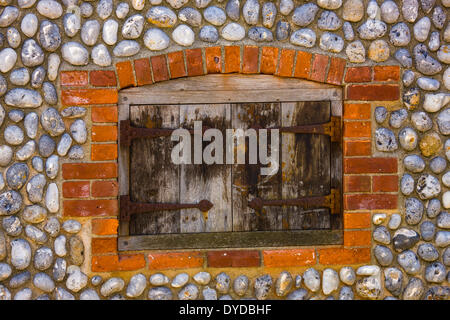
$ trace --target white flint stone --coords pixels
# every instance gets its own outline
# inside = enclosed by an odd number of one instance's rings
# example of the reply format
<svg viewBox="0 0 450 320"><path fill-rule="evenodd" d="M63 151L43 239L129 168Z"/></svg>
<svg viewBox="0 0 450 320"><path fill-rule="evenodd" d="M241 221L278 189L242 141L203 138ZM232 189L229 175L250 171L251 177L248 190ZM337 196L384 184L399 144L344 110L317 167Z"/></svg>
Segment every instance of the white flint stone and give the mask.
<svg viewBox="0 0 450 320"><path fill-rule="evenodd" d="M386 219L387 215L384 213L379 213L374 215L373 214L372 220L375 225L379 225L383 223Z"/></svg>
<svg viewBox="0 0 450 320"><path fill-rule="evenodd" d="M350 62L355 63L363 63L366 59L365 54L366 56L366 52L364 46L361 41L358 40L348 44L346 48L346 54L349 59Z"/></svg>
<svg viewBox="0 0 450 320"><path fill-rule="evenodd" d="M102 286L100 291L103 296L107 297L115 293L120 291L124 288L125 284L124 280L120 278L116 277L113 277L106 281Z"/></svg>
<svg viewBox="0 0 450 320"><path fill-rule="evenodd" d="M238 41L242 40L245 36L245 30L240 24L233 22L228 24L223 28L221 32L221 36L226 40L233 41Z"/></svg>
<svg viewBox="0 0 450 320"><path fill-rule="evenodd" d="M96 20L87 20L83 25L81 31L81 38L84 43L89 46L94 46L97 41L98 37L100 33L100 25L98 21Z"/></svg>
<svg viewBox="0 0 450 320"><path fill-rule="evenodd" d="M162 50L166 49L169 45L170 41L170 39L165 32L164 33L161 29L155 28L149 28L144 35L144 42L145 46L151 50L155 51Z"/></svg>
<svg viewBox="0 0 450 320"><path fill-rule="evenodd" d="M60 3L56 1L52 0L40 0L36 8L39 13L44 16L50 19L55 19L59 18L62 14L63 13L63 9Z"/></svg>
<svg viewBox="0 0 450 320"><path fill-rule="evenodd" d="M17 60L17 55L15 51L10 48L6 48L0 51L0 71L4 73L5 73L11 70L14 66Z"/></svg>
<svg viewBox="0 0 450 320"><path fill-rule="evenodd" d="M57 213L59 209L59 193L58 188L56 183L50 183L48 186L45 196L45 203L46 207L50 213Z"/></svg>
<svg viewBox="0 0 450 320"><path fill-rule="evenodd" d="M46 161L46 166L45 170L47 175L50 179L55 179L58 173L59 165L59 157L56 155L51 155Z"/></svg>
<svg viewBox="0 0 450 320"><path fill-rule="evenodd" d="M96 11L99 17L104 20L109 17L112 13L113 9L113 0L100 0L97 4Z"/></svg>
<svg viewBox="0 0 450 320"><path fill-rule="evenodd" d="M38 18L32 13L27 13L23 18L21 22L21 29L24 34L28 37L32 37L36 34L38 27Z"/></svg>
<svg viewBox="0 0 450 320"><path fill-rule="evenodd" d="M67 240L65 236L63 235L59 235L59 236L55 238L54 245L54 250L56 255L60 257L65 257L67 254L66 242Z"/></svg>
<svg viewBox="0 0 450 320"><path fill-rule="evenodd" d="M63 59L70 63L70 64L78 66L87 65L89 61L89 54L87 50L84 46L77 42L68 42L64 44L63 45L61 51ZM49 73L50 75L50 70Z"/></svg>
<svg viewBox="0 0 450 320"><path fill-rule="evenodd" d="M446 69L443 75L443 81L444 85L447 90L450 90L450 67Z"/></svg>
<svg viewBox="0 0 450 320"><path fill-rule="evenodd" d="M103 41L108 45L114 45L117 41L117 37L118 29L119 25L118 22L112 19L108 19L103 25L102 34Z"/></svg>
<svg viewBox="0 0 450 320"><path fill-rule="evenodd" d="M439 32L435 31L431 33L430 38L428 43L428 47L430 51L434 51L433 52L438 50L440 46L440 36Z"/></svg>
<svg viewBox="0 0 450 320"><path fill-rule="evenodd" d="M195 35L192 29L188 26L184 24L180 24L182 25L177 26L172 33L172 37L174 41L180 45L184 46L188 46L192 45L195 39Z"/></svg>
<svg viewBox="0 0 450 320"><path fill-rule="evenodd" d="M127 2L122 2L117 5L115 13L117 17L117 18L121 19L125 18L129 11L129 6Z"/></svg>
<svg viewBox="0 0 450 320"><path fill-rule="evenodd" d="M99 44L93 48L91 54L92 59L95 64L104 67L111 65L112 61L112 59L107 48L104 44Z"/></svg>
<svg viewBox="0 0 450 320"><path fill-rule="evenodd" d="M323 271L322 277L322 289L324 294L327 295L337 290L339 285L339 278L338 274L335 270L328 268Z"/></svg>
<svg viewBox="0 0 450 320"><path fill-rule="evenodd" d="M68 14L64 15L63 22L64 29L67 36L72 37L76 35L81 28L81 21L80 17L76 14L72 13L66 13Z"/></svg>
<svg viewBox="0 0 450 320"><path fill-rule="evenodd" d="M124 39L138 39L141 34L143 30L144 24L145 21L143 16L139 14L137 14L128 18L124 24L122 28L122 35Z"/></svg>
<svg viewBox="0 0 450 320"><path fill-rule="evenodd" d="M379 6L378 5L376 0L370 0L367 6L366 12L370 20L371 19L380 19L381 17L381 11Z"/></svg>
<svg viewBox="0 0 450 320"><path fill-rule="evenodd" d="M310 48L314 46L316 42L316 35L314 31L308 28L303 28L305 29L300 29L292 33L292 34L290 38L290 42L295 45L306 47Z"/></svg>
<svg viewBox="0 0 450 320"><path fill-rule="evenodd" d="M57 79L60 64L61 60L58 54L54 53L53 53L49 55L48 60L48 71L47 69L48 79L51 81L53 81ZM70 55L70 51L69 49L69 53Z"/></svg>
<svg viewBox="0 0 450 320"><path fill-rule="evenodd" d="M439 89L440 87L440 83L438 80L431 78L423 77L421 77L417 79L417 85L422 89L428 91L435 91Z"/></svg>
<svg viewBox="0 0 450 320"><path fill-rule="evenodd" d="M138 53L140 49L140 47L139 43L133 40L122 40L117 44L113 50L113 54L117 57L127 57L132 56Z"/></svg>
<svg viewBox="0 0 450 320"><path fill-rule="evenodd" d="M450 64L450 44L445 44L440 47L438 52L437 53L438 60L444 63L449 64Z"/></svg>
<svg viewBox="0 0 450 320"><path fill-rule="evenodd" d="M317 2L318 6L322 7L322 8L331 10L335 10L341 7L342 4L342 0L318 0Z"/></svg>
<svg viewBox="0 0 450 320"><path fill-rule="evenodd" d="M280 3L280 12L281 14L286 16L290 14L294 7L294 2L291 0L281 0Z"/></svg>
<svg viewBox="0 0 450 320"><path fill-rule="evenodd" d="M444 93L439 93L435 94L427 93L424 100L423 105L424 110L430 112L436 112L440 110L445 105L450 102L450 94Z"/></svg>
<svg viewBox="0 0 450 320"><path fill-rule="evenodd" d="M131 278L127 288L126 295L131 298L135 298L140 296L144 291L146 287L146 283L147 279L146 280L146 276L140 273L135 275Z"/></svg>
<svg viewBox="0 0 450 320"><path fill-rule="evenodd" d="M19 9L13 6L6 6L3 10L0 15L0 27L7 27L13 23L18 17L19 15Z"/></svg>
<svg viewBox="0 0 450 320"><path fill-rule="evenodd" d="M418 21L414 26L413 30L414 34L414 36L418 41L423 42L427 39L431 26L431 22L429 18L428 17L424 17Z"/></svg>
<svg viewBox="0 0 450 320"><path fill-rule="evenodd" d="M16 156L18 160L23 161L28 160L33 154L35 152L36 144L32 139L31 141L29 141L20 149L16 152Z"/></svg>
<svg viewBox="0 0 450 320"><path fill-rule="evenodd" d="M140 11L141 10L144 8L145 4L145 0L131 0L132 7L136 10Z"/></svg>
<svg viewBox="0 0 450 320"><path fill-rule="evenodd" d="M390 24L394 23L398 20L399 16L400 13L397 4L393 1L389 0L382 2L381 9L381 16L383 21Z"/></svg>

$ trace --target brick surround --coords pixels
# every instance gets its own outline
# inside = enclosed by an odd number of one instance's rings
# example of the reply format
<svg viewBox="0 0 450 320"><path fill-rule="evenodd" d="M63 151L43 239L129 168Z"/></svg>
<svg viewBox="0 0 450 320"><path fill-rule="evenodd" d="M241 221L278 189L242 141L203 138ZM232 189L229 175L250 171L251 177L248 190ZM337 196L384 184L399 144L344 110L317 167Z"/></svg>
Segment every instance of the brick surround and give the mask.
<svg viewBox="0 0 450 320"><path fill-rule="evenodd" d="M381 157L373 153L372 138L372 114L379 101L396 103L400 100L399 66L347 67L344 59L289 49L249 46L227 46L183 50L136 60L117 63L114 70L61 71L61 100L64 107L77 105L87 107L92 121L89 152L83 163L70 162L62 164L63 180L63 218L83 217L90 219L92 229L91 240L92 272L127 271L145 269L150 270L235 267L286 267L328 265L346 265L370 263L372 259L371 250L371 215L378 210L385 211L398 209L398 159ZM344 224L344 240L343 245L270 249L206 250L183 252L117 252L118 208L118 179L117 149L118 93L120 89L135 86L141 86L186 76L197 76L212 73L236 73L248 74L271 74L284 77L293 77L342 86L345 93L343 116Z"/></svg>

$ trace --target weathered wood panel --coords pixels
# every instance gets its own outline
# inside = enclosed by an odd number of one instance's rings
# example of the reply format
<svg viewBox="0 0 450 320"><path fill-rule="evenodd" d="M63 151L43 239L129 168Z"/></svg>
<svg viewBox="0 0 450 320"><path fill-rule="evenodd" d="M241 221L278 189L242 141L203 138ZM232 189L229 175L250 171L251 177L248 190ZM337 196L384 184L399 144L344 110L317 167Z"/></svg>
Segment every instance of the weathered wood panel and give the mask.
<svg viewBox="0 0 450 320"><path fill-rule="evenodd" d="M133 140L130 149L130 193L131 201L138 202L179 203L179 166L173 164L170 157L174 143L167 137ZM174 210L132 215L130 221L130 235L148 234L180 233L180 211ZM133 126L152 128L179 128L179 107L174 105L154 106L141 105L130 107L130 119Z"/></svg>
<svg viewBox="0 0 450 320"><path fill-rule="evenodd" d="M180 165L180 202L185 203L197 202L204 199L208 200L214 204L213 208L209 210L206 221L204 215L197 209L184 209L180 211L181 221L180 232L184 233L201 232L208 232L231 231L232 222L231 205L232 200L231 195L231 166L222 164L204 164L198 164ZM225 129L231 128L231 114L230 105L218 104L209 104L205 105L180 105L180 123L183 128L194 129L194 121L202 121L203 126L220 130L225 138ZM194 138L192 135L192 147L191 151L192 157L192 161L194 161ZM211 142L202 142L203 150ZM223 149L224 141L219 141L218 146Z"/></svg>

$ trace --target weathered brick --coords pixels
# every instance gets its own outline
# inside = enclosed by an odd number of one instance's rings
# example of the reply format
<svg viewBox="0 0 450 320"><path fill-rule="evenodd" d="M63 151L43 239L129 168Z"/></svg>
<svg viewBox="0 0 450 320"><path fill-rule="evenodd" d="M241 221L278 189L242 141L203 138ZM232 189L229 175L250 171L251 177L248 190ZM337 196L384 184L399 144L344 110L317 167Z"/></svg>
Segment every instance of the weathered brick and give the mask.
<svg viewBox="0 0 450 320"><path fill-rule="evenodd" d="M151 84L153 83L152 78L150 64L150 62L148 58L142 58L144 59L140 59L134 60L134 66L137 83L137 85L141 86Z"/></svg>
<svg viewBox="0 0 450 320"><path fill-rule="evenodd" d="M316 255L314 249L282 249L280 250L263 250L263 263L265 267L291 267L308 266L316 264Z"/></svg>
<svg viewBox="0 0 450 320"><path fill-rule="evenodd" d="M347 140L345 141L344 142L344 155L347 156L367 156L371 155L371 140Z"/></svg>
<svg viewBox="0 0 450 320"><path fill-rule="evenodd" d="M371 226L371 215L370 213L350 212L344 212L344 219L343 226L344 224L344 229L361 229L370 228Z"/></svg>
<svg viewBox="0 0 450 320"><path fill-rule="evenodd" d="M60 73L60 76L61 86L87 86L88 84L88 72L86 71L64 71Z"/></svg>
<svg viewBox="0 0 450 320"><path fill-rule="evenodd" d="M92 144L91 147L91 160L96 161L116 160L117 159L118 151L117 144Z"/></svg>
<svg viewBox="0 0 450 320"><path fill-rule="evenodd" d="M123 254L119 255L112 255L92 256L92 264L91 268L93 272L100 272L123 271L133 271L141 269L145 267L145 258L143 254Z"/></svg>
<svg viewBox="0 0 450 320"><path fill-rule="evenodd" d="M203 253L199 252L169 252L165 253L149 253L148 256L149 265L148 266L150 270L178 269L189 268L194 268L203 267L204 261L204 257Z"/></svg>
<svg viewBox="0 0 450 320"><path fill-rule="evenodd" d="M240 54L240 47L238 46L225 46L224 49L225 65L224 72L227 73L236 73L240 72L241 57Z"/></svg>
<svg viewBox="0 0 450 320"><path fill-rule="evenodd" d="M92 254L98 254L115 253L118 251L117 246L117 240L116 236L111 238L92 238L91 241L91 250Z"/></svg>
<svg viewBox="0 0 450 320"><path fill-rule="evenodd" d="M371 108L370 104L366 104L364 103L360 104L356 103L348 103L344 104L344 119L353 120L369 120L371 117Z"/></svg>
<svg viewBox="0 0 450 320"><path fill-rule="evenodd" d="M116 104L118 101L118 91L115 89L68 89L61 91L61 100L63 105L89 105L112 104Z"/></svg>
<svg viewBox="0 0 450 320"><path fill-rule="evenodd" d="M187 69L188 76L196 76L203 75L204 73L203 65L202 50L200 49L189 49L185 50Z"/></svg>
<svg viewBox="0 0 450 320"><path fill-rule="evenodd" d="M369 230L345 230L344 233L344 246L370 246L371 244L371 231Z"/></svg>
<svg viewBox="0 0 450 320"><path fill-rule="evenodd" d="M92 126L92 131L91 136L92 142L104 142L117 141L118 137L118 135L117 126L105 125L103 126Z"/></svg>
<svg viewBox="0 0 450 320"><path fill-rule="evenodd" d="M169 65L170 75L171 79L183 77L187 76L184 59L183 51L178 51L176 52L172 52L167 54L168 63Z"/></svg>
<svg viewBox="0 0 450 320"><path fill-rule="evenodd" d="M344 192L370 192L371 190L371 181L370 176L352 176L346 175L348 176L344 176Z"/></svg>
<svg viewBox="0 0 450 320"><path fill-rule="evenodd" d="M63 179L67 180L76 179L106 179L117 178L117 163L63 163L62 166L62 171Z"/></svg>
<svg viewBox="0 0 450 320"><path fill-rule="evenodd" d="M332 57L330 60L330 65L326 82L332 84L338 85L342 84L343 75L345 70L346 63L345 59Z"/></svg>
<svg viewBox="0 0 450 320"><path fill-rule="evenodd" d="M367 66L363 66L365 67L353 67L347 68L347 71L345 77L345 82L350 83L355 83L368 82L372 81L372 68Z"/></svg>
<svg viewBox="0 0 450 320"><path fill-rule="evenodd" d="M398 66L374 66L374 81L399 81L400 77L400 67Z"/></svg>
<svg viewBox="0 0 450 320"><path fill-rule="evenodd" d="M260 72L264 74L273 74L276 72L278 57L279 49L274 47L263 47L262 50L261 55Z"/></svg>
<svg viewBox="0 0 450 320"><path fill-rule="evenodd" d="M397 173L398 162L398 158L348 158L344 160L344 173L348 174L377 173Z"/></svg>
<svg viewBox="0 0 450 320"><path fill-rule="evenodd" d="M319 258L319 263L325 265L341 265L369 263L371 259L371 255L370 248L339 248L323 248L317 249Z"/></svg>
<svg viewBox="0 0 450 320"><path fill-rule="evenodd" d="M150 57L153 74L153 78L154 82L157 82L169 80L169 74L166 61L166 56L164 55L157 55L159 56L154 56Z"/></svg>
<svg viewBox="0 0 450 320"><path fill-rule="evenodd" d="M116 235L118 232L119 220L117 219L105 218L101 219L92 219L91 223L92 227L92 233L96 235L101 235L103 236L108 235Z"/></svg>
<svg viewBox="0 0 450 320"><path fill-rule="evenodd" d="M372 188L373 192L397 192L398 190L399 179L397 175L383 175L381 176L373 176L372 179Z"/></svg>
<svg viewBox="0 0 450 320"><path fill-rule="evenodd" d="M64 216L71 217L81 217L104 216L116 216L118 213L118 200L66 200L63 202L64 206Z"/></svg>
<svg viewBox="0 0 450 320"><path fill-rule="evenodd" d="M295 50L287 49L282 49L281 51L279 64L278 67L277 74L278 76L291 77L293 72L295 54Z"/></svg>
<svg viewBox="0 0 450 320"><path fill-rule="evenodd" d="M315 54L313 58L311 73L309 79L315 81L321 82L325 82L327 69L329 58L328 56L323 55L319 54Z"/></svg>
<svg viewBox="0 0 450 320"><path fill-rule="evenodd" d="M294 77L298 78L307 79L309 78L311 67L312 54L308 52L301 51L297 51L296 65L295 68L294 73Z"/></svg>
<svg viewBox="0 0 450 320"><path fill-rule="evenodd" d="M221 267L256 267L260 266L260 259L259 252L254 250L229 250L225 251L211 251L207 253L207 257L208 267L218 268Z"/></svg>
<svg viewBox="0 0 450 320"><path fill-rule="evenodd" d="M119 189L118 182L116 181L93 181L92 184L92 196L95 197L116 197L118 194Z"/></svg>
<svg viewBox="0 0 450 320"><path fill-rule="evenodd" d="M63 193L63 197L68 198L85 198L90 196L90 185L89 181L72 181L68 182L64 182L62 186Z"/></svg>
<svg viewBox="0 0 450 320"><path fill-rule="evenodd" d="M349 138L360 138L371 137L371 122L369 121L345 121L344 124L344 137Z"/></svg>
<svg viewBox="0 0 450 320"><path fill-rule="evenodd" d="M349 194L344 196L344 209L349 210L367 210L396 209L398 208L397 203L398 199L398 195L393 194Z"/></svg>
<svg viewBox="0 0 450 320"><path fill-rule="evenodd" d="M347 100L377 101L394 101L399 100L400 92L400 87L396 84L370 84L365 85L351 85L347 86L347 95L346 93Z"/></svg>
<svg viewBox="0 0 450 320"><path fill-rule="evenodd" d="M207 71L208 74L221 73L222 69L222 60L221 47L206 47L205 50L206 67Z"/></svg>
<svg viewBox="0 0 450 320"><path fill-rule="evenodd" d="M119 87L121 88L125 88L133 86L136 86L136 83L133 71L133 67L131 61L124 61L116 63L116 69L119 82Z"/></svg>
<svg viewBox="0 0 450 320"><path fill-rule="evenodd" d="M243 52L243 58L242 73L248 74L257 73L258 73L258 60L259 48L255 46L245 46Z"/></svg>
<svg viewBox="0 0 450 320"><path fill-rule="evenodd" d="M110 70L92 70L94 71L90 71L90 76L89 74L91 86L92 85L98 87L116 87L117 85L116 73L114 71Z"/></svg>
<svg viewBox="0 0 450 320"><path fill-rule="evenodd" d="M117 123L118 121L118 110L117 106L114 106L110 107L92 107L91 110L91 117L93 122L98 123Z"/></svg>

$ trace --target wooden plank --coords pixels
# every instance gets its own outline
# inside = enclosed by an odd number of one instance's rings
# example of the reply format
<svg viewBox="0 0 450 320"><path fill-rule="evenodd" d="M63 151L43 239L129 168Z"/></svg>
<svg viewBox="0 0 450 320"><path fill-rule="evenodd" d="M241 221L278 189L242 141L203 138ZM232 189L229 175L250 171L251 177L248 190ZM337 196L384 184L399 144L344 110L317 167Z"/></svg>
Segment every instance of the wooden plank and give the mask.
<svg viewBox="0 0 450 320"><path fill-rule="evenodd" d="M282 174L283 178L282 191L282 199L291 199L301 197L326 195L330 193L330 137L325 135L282 133ZM330 102L299 102L297 103L282 103L282 126L294 126L328 122L330 118ZM284 207L287 224L286 229L325 229L330 228L330 209L322 209L306 210L301 207Z"/></svg>
<svg viewBox="0 0 450 320"><path fill-rule="evenodd" d="M247 158L245 165L237 164L233 166L233 231L268 230L280 230L283 228L282 223L282 209L278 207L265 207L262 212L256 212L252 209L248 207L247 203L256 197L269 200L281 198L281 169L278 164L279 170L273 175L261 175L260 170L262 166L267 167L267 165L261 165L258 157L258 164L249 164L248 153L253 151L249 149L247 142L246 147ZM279 127L281 123L281 108L279 103L266 103L260 104L253 103L249 104L238 104L232 106L233 112L233 128L240 129L247 129L255 125L265 128L275 127ZM270 136L268 136L268 155L271 155L270 144Z"/></svg>
<svg viewBox="0 0 450 320"><path fill-rule="evenodd" d="M197 202L206 199L213 203L213 208L209 210L206 222L204 215L197 209L184 209L180 211L181 222L180 232L184 233L201 232L208 232L231 231L232 222L231 205L231 166L222 164L204 164L198 164L180 165L180 202L185 203ZM180 123L183 128L194 129L194 121L202 121L203 126L220 129L224 138L226 129L231 127L231 114L230 105L218 104L207 104L205 105L180 105ZM192 135L192 157L192 161L194 161L194 138ZM203 142L203 149L211 142ZM224 142L221 142L219 147L223 149Z"/></svg>
<svg viewBox="0 0 450 320"><path fill-rule="evenodd" d="M174 144L169 137L133 140L130 149L130 201L141 202L174 203L179 202L179 166L173 164L170 157L172 148ZM143 214L132 215L130 221L130 234L147 234L178 233L180 229L180 220L179 211L162 211ZM130 110L130 117L133 126L152 128L179 128L179 106L148 106L142 105L140 106L132 106Z"/></svg>
<svg viewBox="0 0 450 320"><path fill-rule="evenodd" d="M296 231L286 230L284 231L262 231L240 232L201 233L153 235L139 236L119 237L118 242L118 249L121 251L138 250L171 249L194 249L243 248L249 247L254 248L280 247L283 248L292 246L337 245L343 243L343 232L336 230L300 230Z"/></svg>

